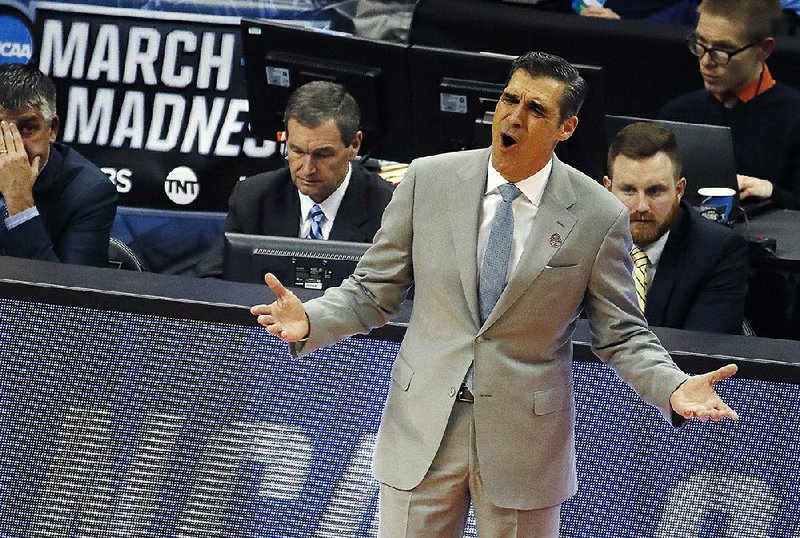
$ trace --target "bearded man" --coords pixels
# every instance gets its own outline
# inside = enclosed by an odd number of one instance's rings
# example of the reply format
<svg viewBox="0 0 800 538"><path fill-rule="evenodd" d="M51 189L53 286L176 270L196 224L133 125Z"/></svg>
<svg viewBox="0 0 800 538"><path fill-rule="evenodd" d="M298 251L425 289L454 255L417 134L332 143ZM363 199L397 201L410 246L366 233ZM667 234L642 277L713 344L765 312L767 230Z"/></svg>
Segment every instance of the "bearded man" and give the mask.
<svg viewBox="0 0 800 538"><path fill-rule="evenodd" d="M608 175L604 179L605 187L628 207L633 242L634 275L640 305L650 325L708 332L741 334L748 283L748 255L746 241L733 231L702 216L682 198L686 188L686 179L681 176L681 165L677 143L673 132L655 123L639 122L630 125L620 131L611 144L608 154Z"/></svg>

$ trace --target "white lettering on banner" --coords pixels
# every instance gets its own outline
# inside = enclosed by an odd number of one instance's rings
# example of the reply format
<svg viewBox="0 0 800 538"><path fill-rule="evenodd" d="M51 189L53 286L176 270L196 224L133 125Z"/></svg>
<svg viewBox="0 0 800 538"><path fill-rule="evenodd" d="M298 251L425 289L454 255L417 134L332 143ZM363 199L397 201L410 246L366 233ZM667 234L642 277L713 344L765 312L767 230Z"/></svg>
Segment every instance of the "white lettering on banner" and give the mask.
<svg viewBox="0 0 800 538"><path fill-rule="evenodd" d="M155 63L158 58L161 35L155 28L131 27L129 31L123 79L125 84L132 84L137 82L137 73L141 72L142 78L145 85L155 85L159 82L156 74Z"/></svg>
<svg viewBox="0 0 800 538"><path fill-rule="evenodd" d="M119 82L119 65L120 61L119 54L119 34L117 26L105 24L100 26L98 33L96 37L92 54L86 74L86 80L99 80L101 73L106 73L106 79L110 82Z"/></svg>
<svg viewBox="0 0 800 538"><path fill-rule="evenodd" d="M119 25L107 23L97 25L97 36L90 40L91 28L89 23L81 21L67 23L59 20L48 19L43 23L40 69L47 74L57 78L71 78L75 80L98 80L101 74L105 73L108 81L151 86L163 85L173 88L186 88L193 85L198 89L213 89L224 92L230 88L233 67L239 63L234 59L236 36L232 33L202 32L200 51L196 61L198 68L180 64L180 57L197 52L198 35L187 30L172 30L163 34L156 28L141 26L132 26L128 32L124 58L120 57L121 32ZM161 61L160 71L156 65ZM87 57L90 64L86 68Z"/></svg>
<svg viewBox="0 0 800 538"><path fill-rule="evenodd" d="M216 90L221 91L227 90L230 84L231 74L234 63L234 52L235 38L233 34L229 33L223 34L219 54L214 53L216 38L215 33L205 32L203 36L198 74L197 87L201 89L206 89L212 87L210 82L212 69L217 69L216 86Z"/></svg>
<svg viewBox="0 0 800 538"><path fill-rule="evenodd" d="M40 66L43 71L57 78L67 79L66 116L63 120L63 142L117 148L142 149L163 153L178 151L185 154L211 155L215 157L235 157L268 158L276 152L276 143L271 140L260 141L247 135L246 114L249 109L247 99L212 93L230 90L234 67L239 66L236 56L236 34L232 32L195 32L184 29L165 30L140 24L128 28L122 23L48 20L44 20ZM185 91L171 93L169 89L204 89L204 95L187 96ZM87 87L81 81L101 81L109 83L110 87ZM130 189L130 185L117 183L118 188ZM147 86L165 90L151 93Z"/></svg>
<svg viewBox="0 0 800 538"><path fill-rule="evenodd" d="M85 22L75 22L71 24L65 46L64 39L64 31L62 21L54 20L45 20L43 26L43 32L40 50L40 59L39 68L44 73L57 78L65 78L82 79L84 74L84 65L87 54L87 47L89 43L89 24Z"/></svg>
<svg viewBox="0 0 800 538"><path fill-rule="evenodd" d="M209 154L213 145L215 135L226 104L224 98L218 97L213 99L210 117L206 106L206 100L200 96L194 96L190 114L188 118L183 142L181 146L181 152L186 153L191 152L197 140L197 152L203 155Z"/></svg>
<svg viewBox="0 0 800 538"><path fill-rule="evenodd" d="M100 168L102 172L109 176L109 180L115 185L117 192L124 194L130 192L132 188L132 177L133 173L131 169L125 168L118 169L109 167Z"/></svg>
<svg viewBox="0 0 800 538"><path fill-rule="evenodd" d="M184 97L176 94L157 93L153 108L152 120L145 149L152 151L168 152L176 147L186 106L186 101ZM167 134L162 138L161 134L165 124L167 128Z"/></svg>
<svg viewBox="0 0 800 538"><path fill-rule="evenodd" d="M141 149L146 138L146 149L159 152L168 152L178 147L182 153L190 153L195 150L200 154L207 155L214 149L216 156L239 156L243 153L251 158L267 158L276 151L275 141L266 140L260 143L251 137L244 137L240 146L230 141L240 135L245 126L239 115L247 112L249 103L244 99L213 98L210 112L205 97L195 95L189 104L184 96L160 92L155 95L152 107L146 107L144 92L134 91L120 92L105 87L94 91L94 100L90 102L90 91L85 87L73 86L68 91L67 112L63 127L63 142L68 143L107 145L110 139L112 147L122 147L128 139L130 148ZM122 95L122 102L113 137L110 131L115 103ZM188 104L188 118L184 129L182 118L186 117ZM161 136L166 124L168 134ZM224 123L220 125L227 106Z"/></svg>
<svg viewBox="0 0 800 538"><path fill-rule="evenodd" d="M755 477L732 473L704 471L694 475L678 484L671 490L664 503L664 513L654 536L656 538L669 538L677 536L684 538L696 538L700 536L705 522L711 514L718 513L725 515L724 538L735 538L747 536L768 538L781 500L773 495L771 487L768 483Z"/></svg>
<svg viewBox="0 0 800 538"><path fill-rule="evenodd" d="M188 66L181 66L178 71L177 60L180 53L194 53L197 48L197 36L192 32L181 30L175 30L166 35L164 57L161 79L167 87L182 88L187 87L192 83L193 77L193 69Z"/></svg>
<svg viewBox="0 0 800 538"><path fill-rule="evenodd" d="M244 122L239 120L240 113L247 111L248 105L245 100L235 99L231 102L219 135L217 139L217 144L215 150L215 155L232 157L237 155L239 151L238 147L230 142L231 136L241 132L244 126Z"/></svg>
<svg viewBox="0 0 800 538"><path fill-rule="evenodd" d="M4 57L23 58L30 59L32 55L32 49L30 44L14 42L0 42L0 56Z"/></svg>
<svg viewBox="0 0 800 538"><path fill-rule="evenodd" d="M115 91L111 89L103 88L96 90L94 101L90 111L88 89L84 87L73 86L69 90L67 102L67 114L63 129L63 141L67 143L77 142L81 144L89 144L106 145L109 138Z"/></svg>
<svg viewBox="0 0 800 538"><path fill-rule="evenodd" d="M130 91L125 93L118 119L118 122L111 143L111 147L122 147L126 139L130 140L128 147L135 149L141 149L143 144L145 119L145 97L143 92L135 91Z"/></svg>

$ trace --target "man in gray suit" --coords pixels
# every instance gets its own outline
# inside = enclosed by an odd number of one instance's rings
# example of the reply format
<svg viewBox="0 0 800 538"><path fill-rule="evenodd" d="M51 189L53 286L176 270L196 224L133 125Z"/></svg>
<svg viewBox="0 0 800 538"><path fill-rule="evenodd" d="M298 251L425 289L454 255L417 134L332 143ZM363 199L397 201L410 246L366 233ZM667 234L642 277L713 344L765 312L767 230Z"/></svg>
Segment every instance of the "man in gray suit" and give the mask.
<svg viewBox="0 0 800 538"><path fill-rule="evenodd" d="M676 426L690 418L738 417L716 394L712 384L735 373L735 365L692 378L679 370L648 328L638 306L631 272L629 218L627 208L596 182L555 158L553 148L573 134L586 87L576 70L563 59L543 53L529 53L516 60L494 115L492 148L423 158L413 162L386 210L374 244L349 280L304 305L271 275L264 277L278 299L250 309L267 330L290 343L296 356L386 323L398 308L413 280L416 291L411 319L392 372L392 381L376 443L373 471L380 483L380 536L461 536L471 500L481 538L521 536L558 537L560 504L576 492L571 337L581 309L586 308L596 354Z"/></svg>

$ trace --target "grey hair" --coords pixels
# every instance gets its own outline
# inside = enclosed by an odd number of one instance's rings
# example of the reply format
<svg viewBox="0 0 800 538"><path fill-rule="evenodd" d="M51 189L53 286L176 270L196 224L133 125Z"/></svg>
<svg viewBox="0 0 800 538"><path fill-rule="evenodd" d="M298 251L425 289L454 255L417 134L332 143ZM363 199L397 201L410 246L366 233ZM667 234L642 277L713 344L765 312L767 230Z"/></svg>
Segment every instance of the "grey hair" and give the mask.
<svg viewBox="0 0 800 538"><path fill-rule="evenodd" d="M38 108L46 122L51 123L56 115L56 91L55 86L51 79L37 68L29 64L11 63L7 64L0 64L0 105L3 109L16 111L25 108Z"/></svg>

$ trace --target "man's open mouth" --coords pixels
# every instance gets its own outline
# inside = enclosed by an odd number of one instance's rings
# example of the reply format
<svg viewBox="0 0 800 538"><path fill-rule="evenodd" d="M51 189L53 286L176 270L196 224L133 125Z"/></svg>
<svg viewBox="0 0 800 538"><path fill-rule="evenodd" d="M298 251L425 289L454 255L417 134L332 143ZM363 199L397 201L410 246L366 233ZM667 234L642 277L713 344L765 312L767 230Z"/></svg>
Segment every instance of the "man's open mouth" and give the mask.
<svg viewBox="0 0 800 538"><path fill-rule="evenodd" d="M513 146L517 143L516 139L509 135L505 133L501 135L501 143L504 148L508 148Z"/></svg>

